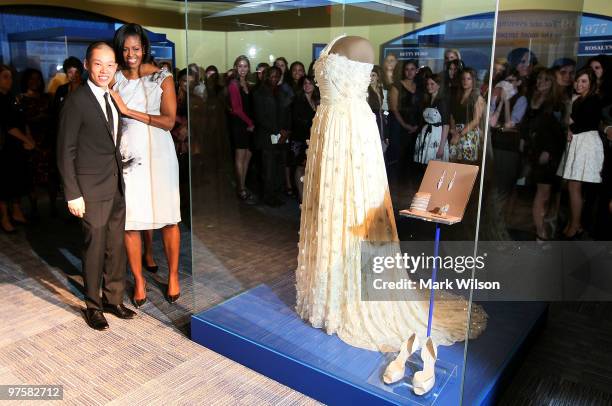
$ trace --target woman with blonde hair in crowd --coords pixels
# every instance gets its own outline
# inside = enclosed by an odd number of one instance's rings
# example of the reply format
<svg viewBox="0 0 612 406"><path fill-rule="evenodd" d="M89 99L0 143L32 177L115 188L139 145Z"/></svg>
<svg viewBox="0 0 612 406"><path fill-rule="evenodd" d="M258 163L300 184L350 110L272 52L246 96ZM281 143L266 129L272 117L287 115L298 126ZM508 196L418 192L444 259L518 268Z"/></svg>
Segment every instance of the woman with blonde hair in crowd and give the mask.
<svg viewBox="0 0 612 406"><path fill-rule="evenodd" d="M457 49L446 49L444 53L444 62L447 63L453 60L461 60L461 55L459 50Z"/></svg>
<svg viewBox="0 0 612 406"><path fill-rule="evenodd" d="M389 90L391 86L395 83L396 79L396 69L398 62L397 56L393 53L388 53L384 59L382 68L383 74L380 78L382 82L385 89Z"/></svg>

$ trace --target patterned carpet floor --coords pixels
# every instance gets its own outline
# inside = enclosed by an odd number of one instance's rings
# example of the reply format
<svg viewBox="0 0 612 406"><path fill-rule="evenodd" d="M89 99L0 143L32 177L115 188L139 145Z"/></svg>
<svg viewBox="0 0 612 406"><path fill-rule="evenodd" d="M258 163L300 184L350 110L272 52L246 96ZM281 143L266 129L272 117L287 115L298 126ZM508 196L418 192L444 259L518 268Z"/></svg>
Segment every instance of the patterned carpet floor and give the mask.
<svg viewBox="0 0 612 406"><path fill-rule="evenodd" d="M313 405L318 402L192 342L189 338L189 317L195 304L194 291L203 296L196 304L204 309L226 297L204 286L194 287L187 259L190 254L189 233L183 232L184 240L182 256L183 271L181 275L182 295L176 305L170 305L163 298L167 268L161 262L159 275L149 275L148 301L135 320L124 321L109 314L110 329L100 333L87 327L81 315L82 303L80 265L78 258L78 224L61 216L21 230L15 235L0 235L0 306L2 310L0 324L0 384L45 384L64 385L64 404L85 405L166 405L171 404L194 405ZM156 249L160 249L160 243L156 241Z"/></svg>
<svg viewBox="0 0 612 406"><path fill-rule="evenodd" d="M270 283L293 272L296 263L299 210L295 201L277 209L239 204L230 190L211 180L200 190L193 189L192 229L182 228L181 275L181 299L172 306L163 299L168 268L163 262L162 244L157 234L154 244L159 274L148 274L148 300L135 320L125 321L108 315L110 330L100 333L87 327L81 315L82 300L79 252L79 225L66 214L51 218L47 217L13 235L0 234L0 384L60 384L64 386L64 403L82 405L123 404L136 405L310 405L318 402L194 343L189 338L189 319L191 314L208 308L260 283ZM612 303L567 303L552 304L547 326L538 337L498 403L502 405L612 405ZM127 304L132 282L128 276Z"/></svg>

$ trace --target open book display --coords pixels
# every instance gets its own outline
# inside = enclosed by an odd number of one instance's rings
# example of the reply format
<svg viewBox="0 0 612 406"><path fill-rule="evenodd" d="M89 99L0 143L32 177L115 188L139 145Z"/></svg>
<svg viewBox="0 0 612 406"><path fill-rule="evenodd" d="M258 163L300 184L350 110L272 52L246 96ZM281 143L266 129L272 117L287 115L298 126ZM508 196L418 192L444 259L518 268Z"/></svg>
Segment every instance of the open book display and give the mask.
<svg viewBox="0 0 612 406"><path fill-rule="evenodd" d="M479 170L478 166L431 160L428 165L418 191L415 195L409 209L401 210L399 215L446 224L454 224L460 222L464 216L465 210Z"/></svg>

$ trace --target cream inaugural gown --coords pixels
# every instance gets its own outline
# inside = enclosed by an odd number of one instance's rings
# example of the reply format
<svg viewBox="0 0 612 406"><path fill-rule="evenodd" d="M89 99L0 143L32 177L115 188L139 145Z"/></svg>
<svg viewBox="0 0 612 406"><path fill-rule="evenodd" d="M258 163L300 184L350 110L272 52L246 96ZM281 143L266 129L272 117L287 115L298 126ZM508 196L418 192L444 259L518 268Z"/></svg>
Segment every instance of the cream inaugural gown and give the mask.
<svg viewBox="0 0 612 406"><path fill-rule="evenodd" d="M397 232L377 126L375 118L366 100L372 64L354 61L337 54L330 54L329 50L340 36L328 45L314 65L316 78L321 94L321 102L313 122L305 172L297 271L297 312L303 319L354 346L371 350L394 351L414 332L423 340L426 336L428 309L428 292L417 292L416 297L409 297L405 291L395 291L390 294L389 301L369 301L361 299L361 242L398 241ZM467 301L461 300L438 300L435 307L432 337L437 344L448 345L465 339L467 320ZM471 337L477 336L486 326L486 315L480 306L473 306ZM397 244L382 245L380 255L394 255L398 248ZM398 270L391 274L391 279L406 278L406 271Z"/></svg>

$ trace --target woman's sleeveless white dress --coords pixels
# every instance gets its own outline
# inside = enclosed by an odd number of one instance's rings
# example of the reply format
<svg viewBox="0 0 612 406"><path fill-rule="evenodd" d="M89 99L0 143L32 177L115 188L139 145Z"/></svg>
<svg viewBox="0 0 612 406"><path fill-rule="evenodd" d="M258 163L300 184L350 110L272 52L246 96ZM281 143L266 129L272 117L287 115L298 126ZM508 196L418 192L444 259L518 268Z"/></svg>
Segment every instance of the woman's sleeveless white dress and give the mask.
<svg viewBox="0 0 612 406"><path fill-rule="evenodd" d="M370 301L362 299L361 284L361 243L378 241L397 242L398 238L385 167L375 117L366 100L372 65L352 60L329 51L338 37L328 45L314 65L316 79L321 92L321 102L313 122L305 172L298 260L298 267L296 271L297 313L315 327L324 329L328 334L336 334L348 344L365 349L384 351L397 351L401 343L414 332L423 340L426 336L428 313L428 292L421 292L417 300L401 291L391 294L388 301ZM432 337L437 344L448 345L465 339L467 327L467 302L463 300L446 300L436 303ZM486 315L480 306L473 306L471 336L476 337L486 326ZM383 249L389 250L381 255L395 255L399 248L396 244L386 244ZM394 271L392 278L399 280L407 276L404 271Z"/></svg>
<svg viewBox="0 0 612 406"><path fill-rule="evenodd" d="M123 173L125 184L126 216L126 230L142 230L157 229L167 225L176 224L181 221L180 210L179 175L178 162L173 141L170 132L129 118L122 118L122 136L120 148L124 166ZM158 73L132 80L125 78L121 71L116 73L113 89L118 92L125 103L131 109L154 115L160 115L162 90L161 85L164 79L172 75L163 69Z"/></svg>

